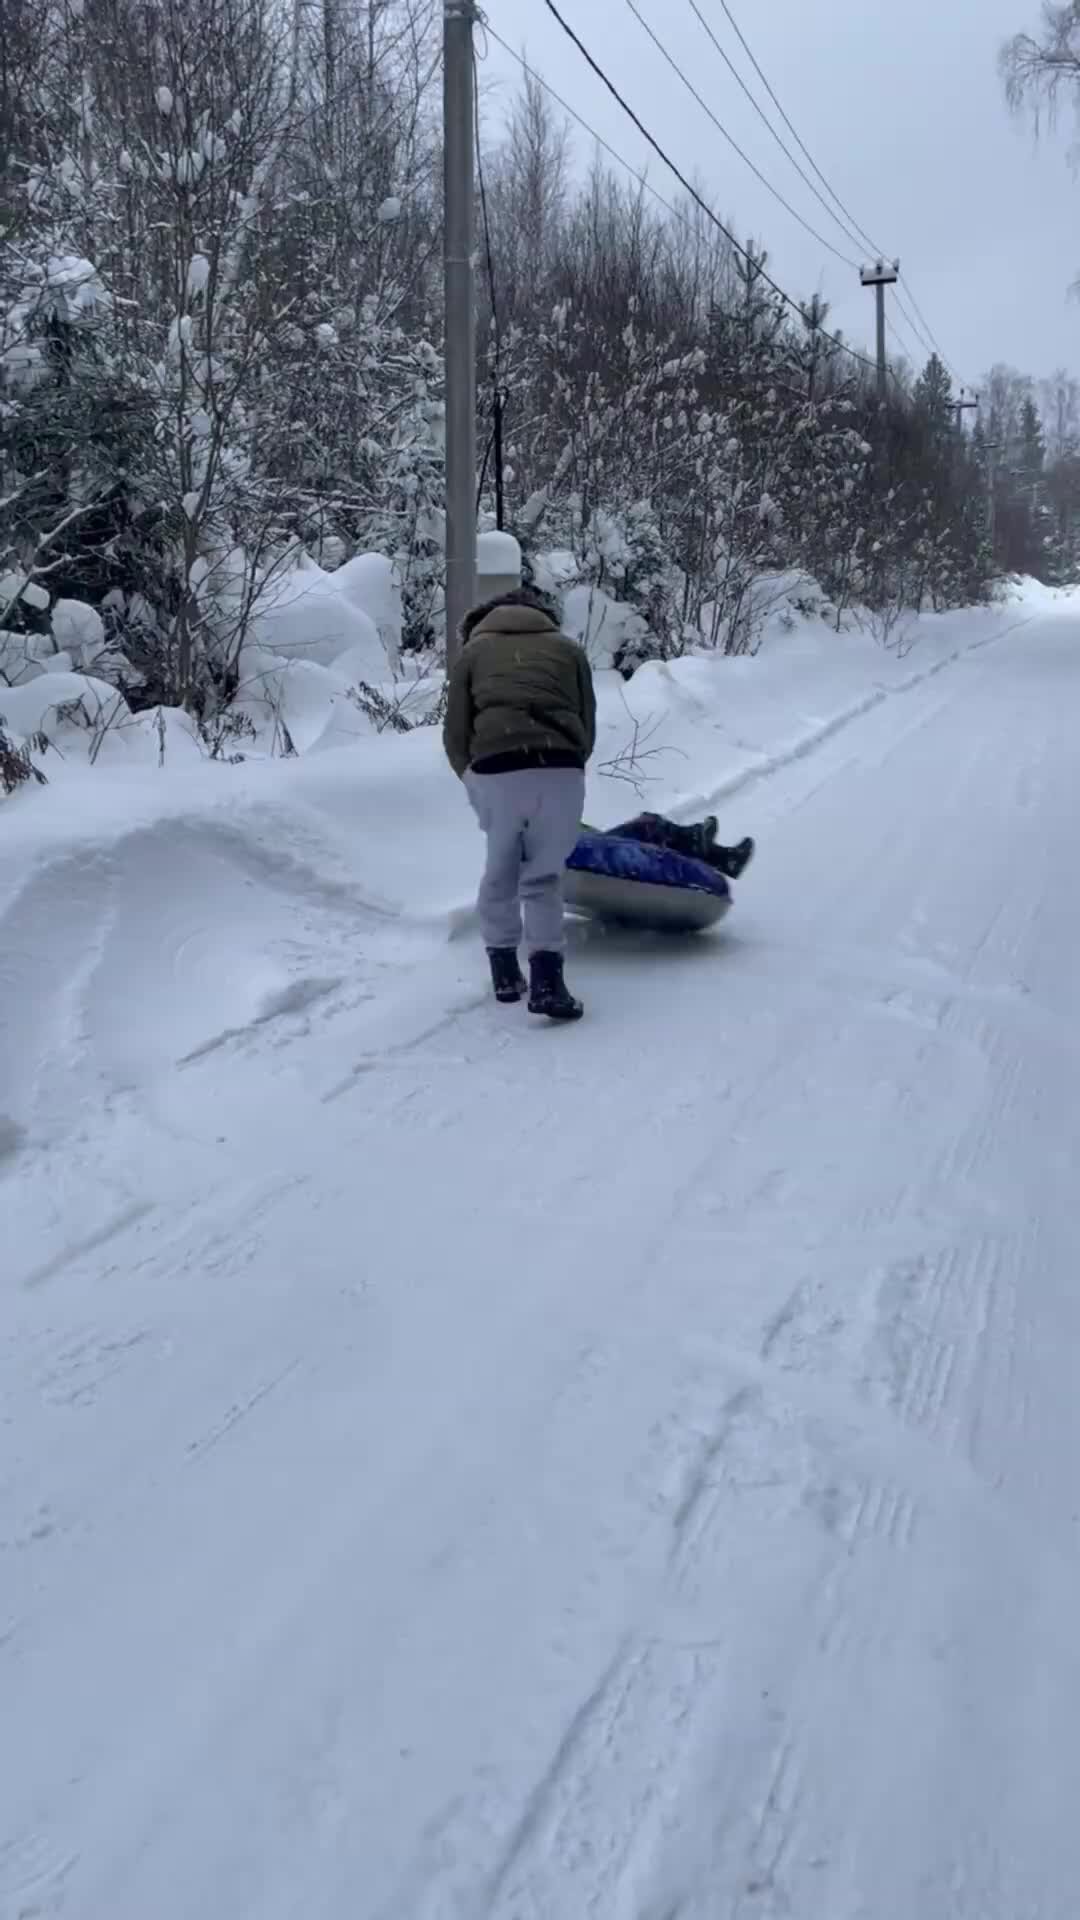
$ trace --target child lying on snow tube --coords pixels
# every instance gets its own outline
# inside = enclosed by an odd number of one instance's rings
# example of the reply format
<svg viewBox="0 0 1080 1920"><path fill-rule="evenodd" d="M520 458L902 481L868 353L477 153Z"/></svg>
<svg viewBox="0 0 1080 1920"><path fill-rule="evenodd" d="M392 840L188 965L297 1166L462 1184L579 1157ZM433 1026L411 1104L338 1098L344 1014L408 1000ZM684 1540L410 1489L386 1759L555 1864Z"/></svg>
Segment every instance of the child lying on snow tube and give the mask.
<svg viewBox="0 0 1080 1920"><path fill-rule="evenodd" d="M664 849L702 861L729 879L738 879L754 855L754 841L747 836L732 848L717 842L718 822L715 816L684 826L652 813L643 813L631 820L606 830L593 829L583 823L583 831L604 833L608 837L630 840Z"/></svg>

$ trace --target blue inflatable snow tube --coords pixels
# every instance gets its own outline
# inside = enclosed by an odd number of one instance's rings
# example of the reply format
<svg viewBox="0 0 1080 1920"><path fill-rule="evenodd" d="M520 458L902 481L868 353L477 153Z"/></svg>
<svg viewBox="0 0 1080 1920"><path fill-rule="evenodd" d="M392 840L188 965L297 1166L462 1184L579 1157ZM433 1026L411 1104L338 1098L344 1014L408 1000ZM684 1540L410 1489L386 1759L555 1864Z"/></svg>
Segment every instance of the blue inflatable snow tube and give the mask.
<svg viewBox="0 0 1080 1920"><path fill-rule="evenodd" d="M703 861L641 842L583 830L567 863L566 894L568 905L602 919L676 931L697 931L717 922L731 905L731 892L725 877Z"/></svg>

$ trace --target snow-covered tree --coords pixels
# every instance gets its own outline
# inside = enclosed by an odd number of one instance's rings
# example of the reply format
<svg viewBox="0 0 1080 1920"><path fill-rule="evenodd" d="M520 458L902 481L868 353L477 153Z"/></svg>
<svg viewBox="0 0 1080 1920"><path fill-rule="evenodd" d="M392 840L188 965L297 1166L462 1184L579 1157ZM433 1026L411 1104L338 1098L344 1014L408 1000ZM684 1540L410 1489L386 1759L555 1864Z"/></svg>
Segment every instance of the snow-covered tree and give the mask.
<svg viewBox="0 0 1080 1920"><path fill-rule="evenodd" d="M229 701L259 599L303 550L329 566L371 548L394 559L404 606L404 645L430 651L441 644L444 528L439 43L428 0L207 0L148 9L141 0L14 0L5 8L0 76L0 573L7 582L0 626L48 629L57 597L86 599L103 615L111 672L135 704L182 700L200 712ZM986 590L987 475L953 425L946 371L933 361L915 386L896 380L882 417L871 374L831 331L820 300L793 312L771 286L763 250L736 247L691 198L668 212L597 162L576 181L569 133L538 82L529 79L502 132L482 148L494 278L479 274L480 510L490 520L496 509L490 403L496 383L504 409L500 500L527 553L560 549L559 574L629 605L636 649L670 654L691 643L753 647L770 579L812 574L841 616L851 601L948 604ZM1040 517L1023 552L1062 574L1080 549L1080 424L1067 374L1042 406L1047 456L1033 479L1032 382L997 368L983 410L1014 451L1000 459L1000 565L1015 552L1007 491L1022 471Z"/></svg>

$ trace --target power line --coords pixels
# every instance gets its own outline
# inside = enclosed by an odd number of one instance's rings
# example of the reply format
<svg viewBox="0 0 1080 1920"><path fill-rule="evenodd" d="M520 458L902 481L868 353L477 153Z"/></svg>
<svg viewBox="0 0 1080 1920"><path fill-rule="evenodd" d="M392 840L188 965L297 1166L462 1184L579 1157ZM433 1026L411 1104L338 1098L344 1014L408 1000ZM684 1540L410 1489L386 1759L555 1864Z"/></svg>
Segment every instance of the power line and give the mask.
<svg viewBox="0 0 1080 1920"><path fill-rule="evenodd" d="M687 0L690 7L714 48L727 67L754 110L793 167L848 242L859 248L864 241L873 246L862 230L856 228L838 200L845 218L840 217L786 143L720 41L696 0ZM906 307L898 290L894 297L922 347L929 353L940 352L924 323L922 328ZM726 9L749 57L754 59L730 11ZM769 91L779 111L783 112L770 87ZM755 67L768 87L762 71L754 60ZM840 256L849 267L855 264L844 256Z"/></svg>
<svg viewBox="0 0 1080 1920"><path fill-rule="evenodd" d="M896 305L915 338L918 353L932 356L938 351L932 340L904 302L898 283L893 288L893 298Z"/></svg>
<svg viewBox="0 0 1080 1920"><path fill-rule="evenodd" d="M544 0L544 4L595 74L652 149L675 177L688 195L708 218L724 235L738 256L751 266L787 307L803 319L803 307L777 283L756 258L744 248L671 159L588 50L575 31L564 18L553 0ZM841 349L854 360L876 372L876 363L864 354L846 345Z"/></svg>
<svg viewBox="0 0 1080 1920"><path fill-rule="evenodd" d="M489 20L484 20L485 32L560 108L590 139L647 192L674 219L693 235L697 230L683 210L658 191L644 171L635 167L597 131L533 65L496 31ZM697 205L740 257L749 262L753 259L708 205L695 191L648 133L632 111L616 92L615 96ZM836 336L829 336L838 350L859 365L876 372L876 363ZM804 307L790 296L762 269L758 268L766 282L792 310L805 320Z"/></svg>
<svg viewBox="0 0 1080 1920"><path fill-rule="evenodd" d="M856 237L867 245L877 257L886 258L888 253L876 243L856 220L820 168L781 103L743 32L728 0L720 0L721 7L763 87L806 160L847 222L848 239ZM936 353L959 385L959 377L940 347L916 299L909 280L905 277L904 286L918 319L908 312L899 293L895 297L917 337L930 353ZM697 0L690 0L690 4L709 36L748 94L753 99L701 12ZM772 129L778 141L781 137Z"/></svg>
<svg viewBox="0 0 1080 1920"><path fill-rule="evenodd" d="M819 188L806 172L770 119L744 78L717 37L713 29L702 12L697 0L689 0L689 5L713 46L727 67L754 110L782 151L829 216L851 244L861 248L864 239L847 223L839 217Z"/></svg>
<svg viewBox="0 0 1080 1920"><path fill-rule="evenodd" d="M652 42L724 139L771 195L817 243L854 271L858 271L858 263L847 256L809 224L761 171L732 136L642 14L635 0L626 0L627 5Z"/></svg>
<svg viewBox="0 0 1080 1920"><path fill-rule="evenodd" d="M494 360L497 371L502 365L502 332L497 292L485 175L483 163L478 78L475 51L473 56L474 74L475 143L477 174L486 260L486 267L492 313L494 341Z"/></svg>
<svg viewBox="0 0 1080 1920"><path fill-rule="evenodd" d="M894 301L914 334L920 349L928 355L933 355L937 350L932 341L905 303L898 286L894 288Z"/></svg>
<svg viewBox="0 0 1080 1920"><path fill-rule="evenodd" d="M485 20L483 24L488 37L501 47L521 68L526 75L536 81L556 104L618 165L640 184L667 212L690 232L694 231L693 224L675 204L664 197L652 184L644 171L636 168L613 148L565 99L552 85Z"/></svg>
<svg viewBox="0 0 1080 1920"><path fill-rule="evenodd" d="M913 368L917 367L919 357L918 348L913 352L910 340L906 338L898 323L886 317L886 327L903 356Z"/></svg>
<svg viewBox="0 0 1080 1920"><path fill-rule="evenodd" d="M745 52L774 106L814 172L855 232L876 257L886 257L886 251L870 238L844 204L818 166L780 102L744 35L727 0L720 0L721 6Z"/></svg>
<svg viewBox="0 0 1080 1920"><path fill-rule="evenodd" d="M505 504L503 437L504 394L502 382L503 340L490 223L482 147L477 60L473 49L473 75L474 127L476 164L492 319L493 351L491 358L492 398L492 426L482 465L478 494L478 506L486 477L488 461L493 451L495 466L496 521L498 529L503 529Z"/></svg>
<svg viewBox="0 0 1080 1920"><path fill-rule="evenodd" d="M697 0L688 0L691 9L715 49L758 116L781 150L832 221L848 242L856 247L868 239L862 229L855 228L838 200L845 217L841 219L788 146L723 46L703 13ZM663 55L724 135L767 188L816 240L854 271L858 269L856 263L816 232L769 183L731 138L640 14L634 0L626 1ZM915 336L918 345L913 354L910 343L902 343L905 354L915 362L920 349L945 359L925 322L915 318L907 307L898 289L894 289L894 298ZM728 15L734 25L734 17L727 8ZM743 39L743 44L749 54L748 44Z"/></svg>
<svg viewBox="0 0 1080 1920"><path fill-rule="evenodd" d="M922 323L924 331L930 342L933 350L951 374L954 380L960 384L958 375L939 345L923 314L908 280L905 277L904 284L910 301Z"/></svg>

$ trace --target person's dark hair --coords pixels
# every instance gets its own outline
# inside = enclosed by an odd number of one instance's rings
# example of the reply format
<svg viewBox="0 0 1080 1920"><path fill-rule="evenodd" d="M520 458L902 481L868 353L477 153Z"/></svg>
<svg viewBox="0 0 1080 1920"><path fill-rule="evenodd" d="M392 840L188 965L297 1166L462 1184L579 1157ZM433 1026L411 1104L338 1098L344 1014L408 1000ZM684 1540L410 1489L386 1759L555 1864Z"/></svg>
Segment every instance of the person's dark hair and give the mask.
<svg viewBox="0 0 1080 1920"><path fill-rule="evenodd" d="M463 619L461 626L461 635L463 642L468 641L477 624L489 614L504 606L515 606L531 608L544 614L558 627L561 620L561 610L556 599L533 586L524 586L506 593L500 594L470 610Z"/></svg>

